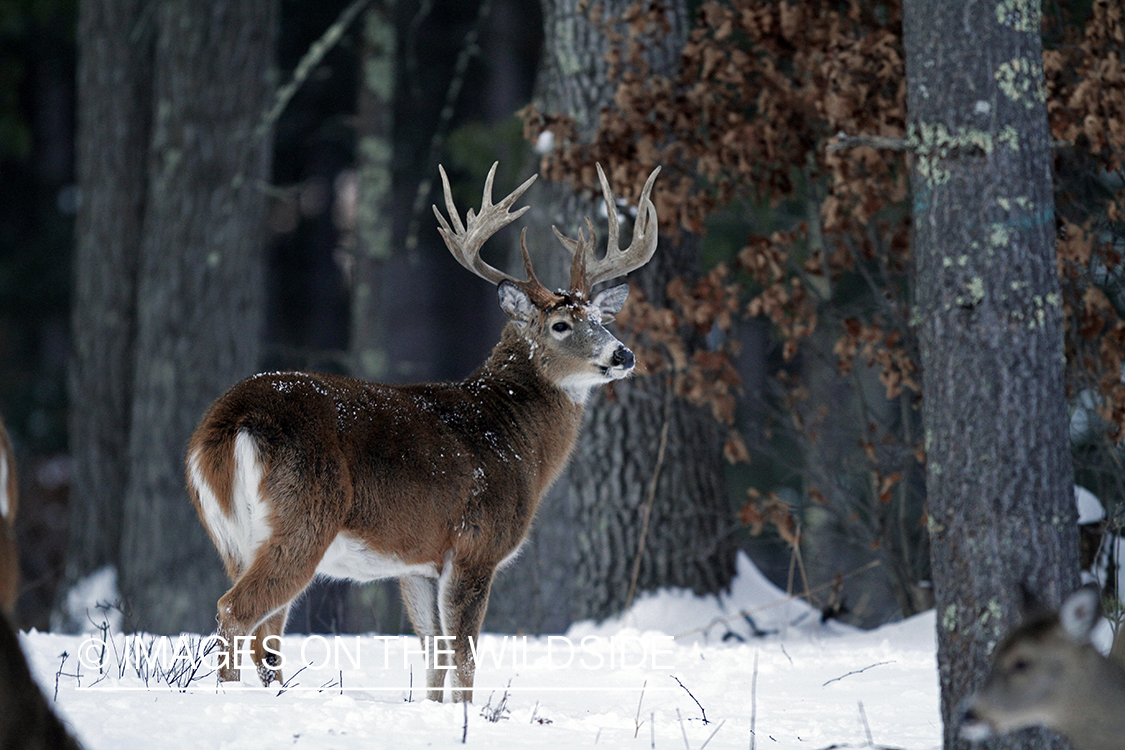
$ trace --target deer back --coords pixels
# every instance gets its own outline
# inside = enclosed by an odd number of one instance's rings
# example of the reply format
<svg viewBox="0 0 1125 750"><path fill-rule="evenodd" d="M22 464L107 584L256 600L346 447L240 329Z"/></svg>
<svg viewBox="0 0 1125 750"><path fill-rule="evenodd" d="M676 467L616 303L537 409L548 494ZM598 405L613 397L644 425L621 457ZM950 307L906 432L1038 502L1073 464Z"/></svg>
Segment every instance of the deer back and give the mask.
<svg viewBox="0 0 1125 750"><path fill-rule="evenodd" d="M563 468L577 435L582 408L544 374L545 368L565 368L566 358L554 347L532 344L512 326L482 368L464 382L385 386L338 376L273 372L248 378L231 389L207 414L189 446L189 472L213 491L218 510L230 517L242 484L269 505L258 515L272 527L290 517L305 517L290 505L315 503L319 519L359 539L377 553L399 557L405 564L441 564L446 551L499 562L519 545L531 520L537 499ZM243 567L252 540L216 539L221 552ZM257 463L260 472L247 481L239 470L239 463ZM214 511L200 510L209 529L225 526L208 518Z"/></svg>

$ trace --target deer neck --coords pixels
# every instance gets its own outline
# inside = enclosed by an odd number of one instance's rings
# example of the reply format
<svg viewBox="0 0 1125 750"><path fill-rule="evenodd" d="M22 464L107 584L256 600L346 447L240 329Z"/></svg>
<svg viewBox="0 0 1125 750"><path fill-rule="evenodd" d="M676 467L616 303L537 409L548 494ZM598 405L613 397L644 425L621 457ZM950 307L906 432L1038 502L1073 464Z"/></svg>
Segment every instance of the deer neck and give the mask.
<svg viewBox="0 0 1125 750"><path fill-rule="evenodd" d="M539 466L541 488L546 488L563 468L576 442L584 407L570 398L563 389L544 375L540 351L521 334L514 324L509 323L504 330L501 339L485 363L468 381L490 391L504 403L497 406L510 416L509 422L536 446L528 452L535 454Z"/></svg>
<svg viewBox="0 0 1125 750"><path fill-rule="evenodd" d="M575 399L562 385L554 382L545 374L544 353L523 335L514 323L509 323L503 330L501 340L492 351L485 363L474 375L472 379L503 382L520 389L509 394L521 404L526 403L530 408L548 410L555 419L573 419L576 424L581 418L584 400Z"/></svg>
<svg viewBox="0 0 1125 750"><path fill-rule="evenodd" d="M1104 658L1091 647L1086 647L1083 651L1083 683L1075 687L1062 725L1056 728L1068 737L1078 750L1105 750L1109 748L1120 748L1125 738L1125 669L1115 662Z"/></svg>

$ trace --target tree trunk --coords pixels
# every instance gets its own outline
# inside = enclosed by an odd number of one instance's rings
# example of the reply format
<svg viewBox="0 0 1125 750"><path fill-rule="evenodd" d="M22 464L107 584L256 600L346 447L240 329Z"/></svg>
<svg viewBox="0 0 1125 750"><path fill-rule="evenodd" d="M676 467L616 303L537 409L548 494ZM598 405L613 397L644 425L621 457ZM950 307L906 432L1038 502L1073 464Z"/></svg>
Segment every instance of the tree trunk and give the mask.
<svg viewBox="0 0 1125 750"><path fill-rule="evenodd" d="M141 0L107 0L80 3L78 26L77 178L81 195L76 222L75 273L72 334L73 350L69 371L69 439L72 464L69 536L66 581L72 583L105 565L116 563L120 545L122 505L128 476L128 438L132 395L137 273L147 188L146 159L151 126L152 20Z"/></svg>
<svg viewBox="0 0 1125 750"><path fill-rule="evenodd" d="M386 331L385 298L387 291L386 266L394 254L392 203L393 120L395 97L397 42L393 0L385 0L365 10L359 62L360 75L357 103L357 160L358 192L356 226L356 244L352 277L350 349L349 356L351 373L356 377L371 380L385 380L389 374ZM388 580L365 584L348 583L344 629L350 632L396 632L404 616L398 598L396 581Z"/></svg>
<svg viewBox="0 0 1125 750"><path fill-rule="evenodd" d="M634 561L639 548L642 512L655 471L659 472L637 588L638 592L665 586L688 587L699 593L719 591L728 585L734 570L734 547L729 532L732 522L721 456L723 435L709 413L670 395L668 382L661 376L640 377L591 396L579 443L568 470L541 505L538 520L522 559L499 577L493 595L496 612L489 624L557 632L574 619L613 616L626 606ZM545 41L537 105L542 112L560 112L574 117L583 138L593 137L603 108L612 106L616 85L608 70L609 38L575 0L543 1ZM564 280L568 261L548 229L553 224L572 236L584 216L597 217L597 207L563 185L541 188L528 215L529 243L539 255L536 268L547 285ZM698 238L685 236L678 244L663 236L654 260L630 278L633 287L660 304L667 284L674 276L698 274ZM655 74L671 75L678 65L687 30L686 2L668 3L669 32L650 40L650 63ZM617 0L600 4L604 19L620 17L632 2ZM669 425L666 453L658 467L657 455L664 422Z"/></svg>
<svg viewBox="0 0 1125 750"><path fill-rule="evenodd" d="M658 374L615 385L611 393L601 391L591 398L581 436L565 480L569 503L574 510L577 561L572 573L571 614L576 618L603 618L620 613L628 604L635 559L640 549L646 504L652 503L636 586L636 593L667 587L689 588L698 594L715 593L727 588L734 573L733 517L726 488L722 430L708 409L696 407L671 394L672 385L664 375ZM663 305L667 283L677 276L692 278L700 268L698 237L685 235L677 244L664 237L655 258L631 280L634 291L642 291L653 304ZM662 457L660 446L665 428L668 435Z"/></svg>
<svg viewBox="0 0 1125 750"><path fill-rule="evenodd" d="M244 0L219 2L168 1L152 8L155 27L154 103L136 303L136 337L128 452L130 471L125 494L119 569L122 592L140 626L155 632L210 631L214 621L214 602L227 586L215 552L187 498L183 478L184 449L191 432L210 402L236 381L254 371L258 363L262 304L262 248L266 200L260 186L269 179L272 140L259 126L272 95L278 12L276 0Z"/></svg>
<svg viewBox="0 0 1125 750"><path fill-rule="evenodd" d="M924 417L932 564L938 619L938 660L946 747L969 747L957 738L956 705L982 681L994 645L1016 622L1021 583L1053 606L1078 583L1077 535L1064 392L1062 319L1055 257L1049 135L1042 93L1043 77L1038 4L961 0L911 0L903 4L914 200L916 303L924 376ZM1043 747L1058 741L1042 732L996 739L991 747Z"/></svg>
<svg viewBox="0 0 1125 750"><path fill-rule="evenodd" d="M360 87L358 95L357 157L358 187L357 216L357 246L354 258L350 347L353 375L377 381L387 376L387 359L383 316L381 306L383 299L383 267L393 253L393 226L390 212L393 144L392 131L395 86L396 32L393 15L393 3L387 1L365 11L360 60Z"/></svg>

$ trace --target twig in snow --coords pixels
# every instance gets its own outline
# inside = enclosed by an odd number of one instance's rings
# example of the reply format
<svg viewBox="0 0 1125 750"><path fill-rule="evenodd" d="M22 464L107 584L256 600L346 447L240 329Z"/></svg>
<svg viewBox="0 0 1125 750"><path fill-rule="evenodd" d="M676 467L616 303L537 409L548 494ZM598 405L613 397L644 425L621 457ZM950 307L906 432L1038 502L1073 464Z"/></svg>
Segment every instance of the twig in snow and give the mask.
<svg viewBox="0 0 1125 750"><path fill-rule="evenodd" d="M758 665L759 651L756 649L755 653L752 679L751 696L751 725L750 729L751 733L750 746L750 750L755 750L756 746L756 737L755 733L756 719L756 686L758 674Z"/></svg>
<svg viewBox="0 0 1125 750"><path fill-rule="evenodd" d="M634 739L639 735L639 728L644 724L639 718L641 707L643 700L645 689L647 685L647 680L643 683L638 705L637 712L635 718L635 730Z"/></svg>
<svg viewBox="0 0 1125 750"><path fill-rule="evenodd" d="M678 678L673 675L670 676L684 689L700 709L701 711L703 724L706 725L710 723L706 716L705 711L703 707L691 692Z"/></svg>
<svg viewBox="0 0 1125 750"><path fill-rule="evenodd" d="M495 723L509 718L510 711L506 706L509 695L507 689L505 689L496 707L492 707L491 700L494 693L490 693L489 699L485 706L481 709L481 716L491 723ZM508 681L508 688L511 684L511 680Z"/></svg>
<svg viewBox="0 0 1125 750"><path fill-rule="evenodd" d="M686 729L685 729L682 717L678 708L677 707L676 711L685 745L686 750L691 750L690 745L686 736Z"/></svg>
<svg viewBox="0 0 1125 750"><path fill-rule="evenodd" d="M655 750L655 716L654 711L650 711L650 746L651 750Z"/></svg>
<svg viewBox="0 0 1125 750"><path fill-rule="evenodd" d="M462 701L463 707L463 731L461 741L462 744L467 744L468 713L467 712L468 701Z"/></svg>
<svg viewBox="0 0 1125 750"><path fill-rule="evenodd" d="M749 626L754 637L763 637L769 635L773 635L778 633L777 628L768 630L759 628L750 614L743 612L743 617Z"/></svg>
<svg viewBox="0 0 1125 750"><path fill-rule="evenodd" d="M307 665L306 667L302 667L289 677L282 685L277 694L279 697L290 688L296 686L296 684L291 684L299 674L307 669Z"/></svg>
<svg viewBox="0 0 1125 750"><path fill-rule="evenodd" d="M720 722L709 736L700 747L700 750L704 750L704 749L714 736L715 736L725 723L726 719Z"/></svg>
<svg viewBox="0 0 1125 750"><path fill-rule="evenodd" d="M60 664L55 676L55 683L54 696L53 700L57 702L57 698L59 686L59 679L62 674L65 663L69 655L65 650L60 656L61 660Z"/></svg>
<svg viewBox="0 0 1125 750"><path fill-rule="evenodd" d="M793 661L792 659L785 649L784 644L780 644L782 645L780 647L783 654L784 655L785 655L789 662L791 666L793 665Z"/></svg>
<svg viewBox="0 0 1125 750"><path fill-rule="evenodd" d="M894 663L894 660L887 661L876 663L860 669L851 671L840 676L829 680L822 685L822 687L834 682L841 680L848 676L861 673L878 666Z"/></svg>
<svg viewBox="0 0 1125 750"><path fill-rule="evenodd" d="M528 723L538 723L541 725L545 725L553 723L553 721L546 717L539 717L538 714L539 702L537 701L533 709L530 722Z"/></svg>
<svg viewBox="0 0 1125 750"><path fill-rule="evenodd" d="M865 732L867 740L867 747L872 748L874 747L873 739L864 709L862 701L858 701L858 708L860 716Z"/></svg>

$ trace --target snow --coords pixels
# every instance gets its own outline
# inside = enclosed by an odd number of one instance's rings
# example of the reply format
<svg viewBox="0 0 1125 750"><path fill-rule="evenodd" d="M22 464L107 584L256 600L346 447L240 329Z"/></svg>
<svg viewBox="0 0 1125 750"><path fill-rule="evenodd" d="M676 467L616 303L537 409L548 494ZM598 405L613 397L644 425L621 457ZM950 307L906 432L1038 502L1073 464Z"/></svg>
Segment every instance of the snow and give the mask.
<svg viewBox="0 0 1125 750"><path fill-rule="evenodd" d="M90 628L93 623L107 622L112 630L116 631L120 630L123 618L121 610L109 608L98 608L99 602L114 602L120 600L117 584L117 570L110 564L79 580L67 593L65 600L65 614L52 620L52 627L63 632L80 632Z"/></svg>
<svg viewBox="0 0 1125 750"><path fill-rule="evenodd" d="M479 748L680 747L748 748L753 729L757 748L820 748L874 744L919 750L941 746L932 612L868 632L820 619L817 613L774 587L742 556L732 592L721 599L668 590L640 598L624 616L600 624L576 623L563 635L535 637L488 634L478 646L475 702L470 706L423 701L423 659L417 638L392 636L286 636L282 648L287 689L260 689L252 669L243 670L243 682L219 684L205 667L184 687L169 687L158 665L123 657L127 636L115 635L99 663L103 634L70 635L30 632L20 638L43 691L86 748L259 748L280 745L309 748L385 747L460 747L462 742ZM166 666L181 640L166 640ZM153 644L151 636L128 636L129 644ZM744 611L766 635L753 637ZM189 647L198 649L205 639L187 635Z"/></svg>
<svg viewBox="0 0 1125 750"><path fill-rule="evenodd" d="M1076 484L1074 488L1079 519L1077 523L1081 525L1103 521L1105 517L1104 507L1099 499L1087 489Z"/></svg>

